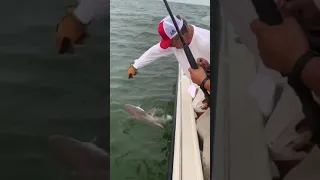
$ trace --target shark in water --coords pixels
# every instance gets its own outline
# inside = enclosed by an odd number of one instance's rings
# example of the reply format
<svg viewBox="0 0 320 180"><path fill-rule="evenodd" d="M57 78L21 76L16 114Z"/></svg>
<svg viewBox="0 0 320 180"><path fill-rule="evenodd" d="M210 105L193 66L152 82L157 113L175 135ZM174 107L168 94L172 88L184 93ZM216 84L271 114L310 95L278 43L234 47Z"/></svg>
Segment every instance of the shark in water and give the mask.
<svg viewBox="0 0 320 180"><path fill-rule="evenodd" d="M125 107L126 111L130 114L133 119L144 122L149 124L158 126L162 128L164 128L164 126L168 121L172 120L172 116L168 115L164 118L165 117L159 118L161 117L155 117L156 110L157 110L156 108L152 108L149 112L146 112L141 108L140 107L128 104L126 104Z"/></svg>
<svg viewBox="0 0 320 180"><path fill-rule="evenodd" d="M98 148L95 144L88 142L81 142L72 138L66 136L58 135L52 135L49 139L49 144L51 148L53 154L55 158L59 162L68 170L68 178L72 179L81 180L110 180L110 168L109 164L110 162L108 153L102 149Z"/></svg>

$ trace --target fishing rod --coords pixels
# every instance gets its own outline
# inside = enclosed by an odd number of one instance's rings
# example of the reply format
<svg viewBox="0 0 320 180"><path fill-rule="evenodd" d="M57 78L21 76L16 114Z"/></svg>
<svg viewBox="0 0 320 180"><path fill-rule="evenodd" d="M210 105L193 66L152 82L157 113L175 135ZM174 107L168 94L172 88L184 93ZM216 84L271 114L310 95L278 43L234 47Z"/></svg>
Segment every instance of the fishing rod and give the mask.
<svg viewBox="0 0 320 180"><path fill-rule="evenodd" d="M183 48L189 63L192 69L198 69L198 66L191 51L189 47L185 42L181 32L179 29L171 10L168 4L167 0L163 0L164 3L171 18L176 30L183 45ZM201 87L201 89L203 92L205 96L207 102L210 108L210 97L209 93L205 89Z"/></svg>
<svg viewBox="0 0 320 180"><path fill-rule="evenodd" d="M307 87L301 82L300 78L295 75L290 75L280 74L284 77L288 77L288 84L292 87L299 99L302 105L302 111L305 117L305 119L313 133L313 138L311 139L320 145L320 105L314 100L311 89ZM260 20L272 26L283 24L283 20L281 14L278 9L274 1L272 0L252 0L252 3L257 13ZM310 44L311 49L315 45ZM305 55L311 57L313 55Z"/></svg>
<svg viewBox="0 0 320 180"><path fill-rule="evenodd" d="M168 4L167 0L163 0L163 1L170 16L177 32L181 41L183 45L183 48L191 68L196 69L198 69L198 66L191 51L189 47L185 42L181 32L180 31L170 8ZM175 131L176 121L173 121L173 129L172 133L171 150L170 161L168 172L168 179L171 180L172 180L173 176L173 170L174 154L175 138ZM210 108L210 96L209 94L204 88L200 87L203 92L205 96L205 98ZM177 96L176 99L175 103L177 103ZM175 108L176 110L176 105Z"/></svg>

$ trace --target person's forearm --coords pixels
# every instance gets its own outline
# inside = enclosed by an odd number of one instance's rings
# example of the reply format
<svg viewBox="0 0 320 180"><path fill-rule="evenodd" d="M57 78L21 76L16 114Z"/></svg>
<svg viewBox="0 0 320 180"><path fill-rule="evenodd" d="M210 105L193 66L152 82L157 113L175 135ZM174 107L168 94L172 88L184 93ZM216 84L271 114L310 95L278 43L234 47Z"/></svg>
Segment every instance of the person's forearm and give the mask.
<svg viewBox="0 0 320 180"><path fill-rule="evenodd" d="M205 84L204 83L204 88L210 92L210 80L207 80Z"/></svg>
<svg viewBox="0 0 320 180"><path fill-rule="evenodd" d="M168 48L169 49L162 49L159 44L156 44L146 51L140 58L135 60L134 65L133 63L134 68L138 69L143 67L151 63L159 58L172 54L173 52L172 50Z"/></svg>
<svg viewBox="0 0 320 180"><path fill-rule="evenodd" d="M109 13L109 0L82 0L75 10L74 12L77 17L83 24L87 24L91 22L92 20L105 18Z"/></svg>
<svg viewBox="0 0 320 180"><path fill-rule="evenodd" d="M319 72L320 66L320 57L315 57L307 63L304 69L303 69L301 77L302 77L302 82L309 88L318 96L320 95L320 70Z"/></svg>

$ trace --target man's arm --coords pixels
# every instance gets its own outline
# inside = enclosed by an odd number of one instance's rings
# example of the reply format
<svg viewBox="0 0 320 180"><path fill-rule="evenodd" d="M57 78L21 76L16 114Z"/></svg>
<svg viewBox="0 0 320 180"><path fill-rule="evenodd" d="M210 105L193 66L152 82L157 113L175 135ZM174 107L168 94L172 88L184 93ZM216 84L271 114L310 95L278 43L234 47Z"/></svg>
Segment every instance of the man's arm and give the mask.
<svg viewBox="0 0 320 180"><path fill-rule="evenodd" d="M309 88L318 96L320 96L320 70L319 72L320 66L320 57L316 57L310 60L310 61L305 67L302 72L301 78L304 84Z"/></svg>
<svg viewBox="0 0 320 180"><path fill-rule="evenodd" d="M210 92L210 80L211 79L207 80L205 84L204 83L204 88Z"/></svg>
<svg viewBox="0 0 320 180"><path fill-rule="evenodd" d="M91 20L96 20L101 19L105 17L109 14L109 9L110 1L108 0L82 0L75 10L74 12L77 17L83 24L87 24L90 23Z"/></svg>
<svg viewBox="0 0 320 180"><path fill-rule="evenodd" d="M168 55L173 54L173 52L170 48L166 49L162 49L160 46L160 43L157 44L153 46L144 53L140 58L135 60L134 65L133 63L134 68L138 69L143 67L151 63L157 59L161 57L167 56Z"/></svg>

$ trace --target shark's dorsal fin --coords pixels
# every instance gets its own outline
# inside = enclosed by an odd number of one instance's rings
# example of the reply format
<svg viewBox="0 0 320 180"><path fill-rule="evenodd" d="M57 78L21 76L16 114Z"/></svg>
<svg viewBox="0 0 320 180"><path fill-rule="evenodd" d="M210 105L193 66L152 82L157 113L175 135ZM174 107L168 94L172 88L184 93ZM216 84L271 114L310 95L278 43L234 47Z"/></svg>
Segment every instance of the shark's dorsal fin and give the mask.
<svg viewBox="0 0 320 180"><path fill-rule="evenodd" d="M97 139L96 135L91 141L90 139L90 143L95 143Z"/></svg>
<svg viewBox="0 0 320 180"><path fill-rule="evenodd" d="M151 110L146 113L150 115L150 116L154 116L157 109L158 108L152 108Z"/></svg>

